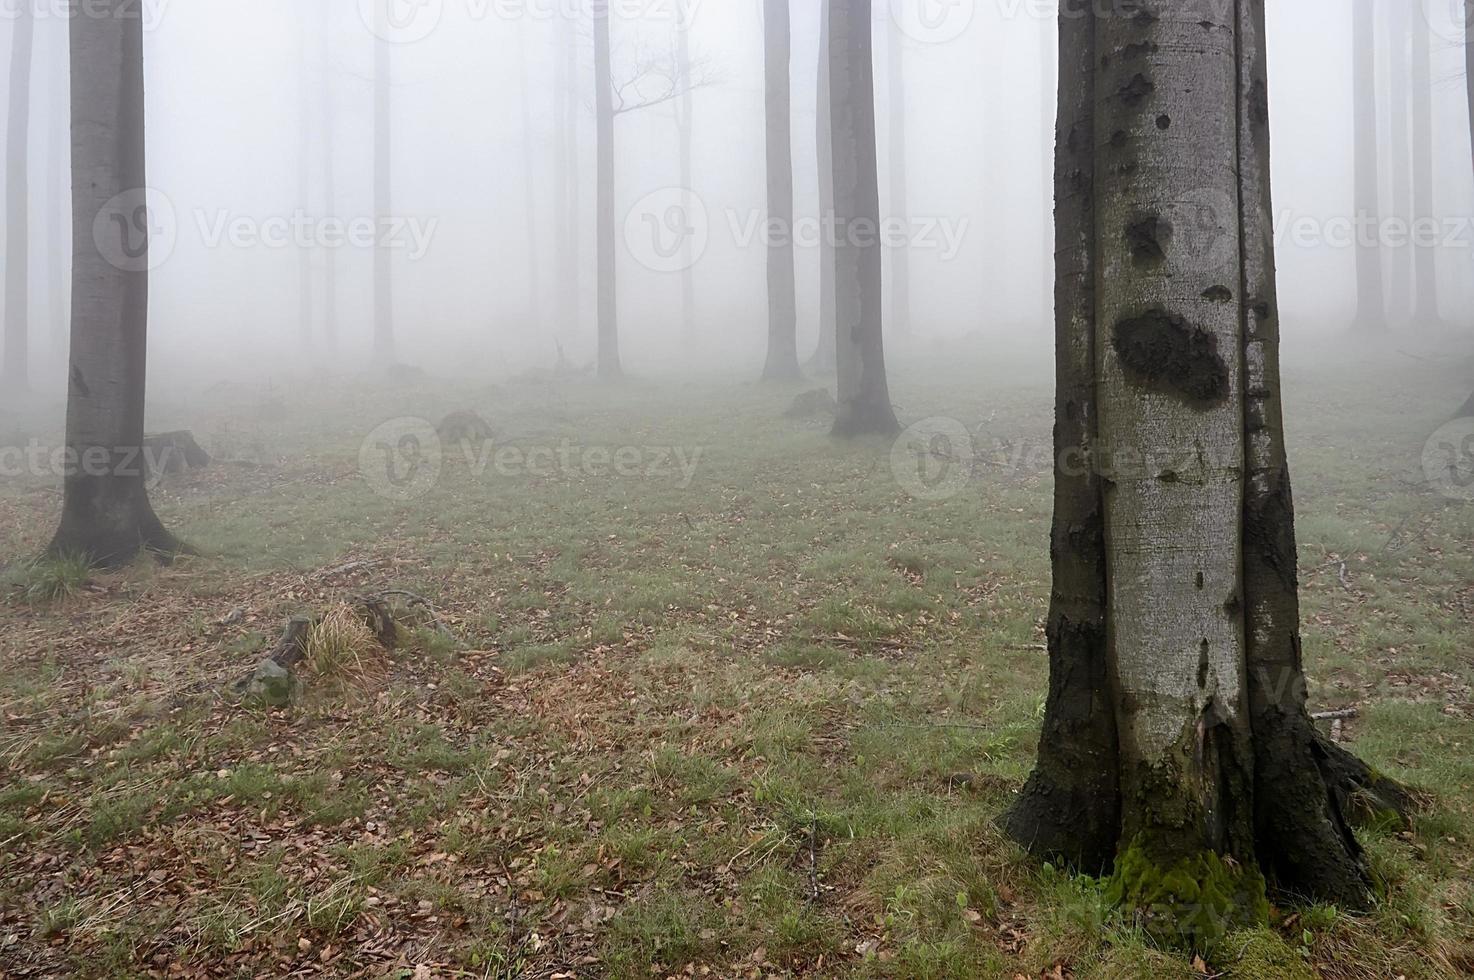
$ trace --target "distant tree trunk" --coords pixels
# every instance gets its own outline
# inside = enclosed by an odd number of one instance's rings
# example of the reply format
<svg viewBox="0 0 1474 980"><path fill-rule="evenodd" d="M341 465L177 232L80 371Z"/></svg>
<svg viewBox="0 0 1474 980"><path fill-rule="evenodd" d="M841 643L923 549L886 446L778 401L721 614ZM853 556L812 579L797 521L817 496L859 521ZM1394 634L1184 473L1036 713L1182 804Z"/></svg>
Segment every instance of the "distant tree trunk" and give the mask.
<svg viewBox="0 0 1474 980"><path fill-rule="evenodd" d="M680 70L686 74L688 79L677 105L679 180L683 198L682 205L684 213L690 214L694 209L693 135L694 117L693 87L690 83L691 57L689 38L690 24L684 21L677 28L678 59ZM698 334L695 309L694 250L694 235L683 235L681 240L682 256L680 278L682 299L681 310L683 337L688 344L694 342Z"/></svg>
<svg viewBox="0 0 1474 980"><path fill-rule="evenodd" d="M891 220L902 223L901 227L909 227L907 117L905 74L905 36L897 17L888 17L889 60L887 65L888 83L889 131L888 135ZM908 242L891 250L891 322L888 327L895 334L908 335L911 331L910 255Z"/></svg>
<svg viewBox="0 0 1474 980"><path fill-rule="evenodd" d="M837 333L835 245L829 230L834 214L834 183L833 138L831 122L830 49L830 0L820 0L820 38L819 42L816 116L817 120L816 145L817 149L819 218L821 230L818 253L819 261L819 333L817 347L807 366L816 373L825 374L836 371Z"/></svg>
<svg viewBox="0 0 1474 980"><path fill-rule="evenodd" d="M148 501L142 453L146 380L148 296L148 221L141 189L146 187L142 6L126 0L96 0L99 15L70 19L73 221L73 293L66 442L71 461L64 483L63 514L49 551L54 555L85 555L98 564L117 565L130 561L141 549L176 554L184 547L164 529Z"/></svg>
<svg viewBox="0 0 1474 980"><path fill-rule="evenodd" d="M764 0L766 159L768 221L778 229L778 239L767 244L768 338L767 358L762 377L767 381L790 381L803 377L797 360L795 275L793 233L793 185L791 131L791 83L790 76L791 42L788 0Z"/></svg>
<svg viewBox="0 0 1474 980"><path fill-rule="evenodd" d="M1266 918L1265 874L1286 890L1357 909L1373 900L1373 879L1349 824L1353 794L1392 812L1407 808L1406 795L1316 732L1308 713L1299 639L1293 510L1284 447L1271 219L1264 0L1241 0L1224 8L1230 18L1205 30L1203 10L1171 0L1141 0L1142 17L1107 17L1086 0L1068 0L1060 21L1062 59L1056 192L1058 199L1056 509L1052 551L1055 579L1048 625L1051 679L1037 769L1002 823L1031 852L1094 873L1116 866L1108 893L1159 939L1205 947L1234 927Z"/></svg>
<svg viewBox="0 0 1474 980"><path fill-rule="evenodd" d="M29 389L29 339L30 317L29 279L29 121L35 22L31 0L21 0L13 25L13 43L10 62L6 152L6 243L4 361L0 373L0 388L7 392L19 392Z"/></svg>
<svg viewBox="0 0 1474 980"><path fill-rule="evenodd" d="M605 380L618 380L623 374L619 350L617 307L615 201L615 167L613 85L611 62L610 13L608 0L593 0L595 105L597 154L596 197L598 351L597 356L597 376Z"/></svg>
<svg viewBox="0 0 1474 980"><path fill-rule="evenodd" d="M885 367L882 325L882 252L878 239L879 201L872 46L872 0L852 0L829 5L831 106L836 255L838 407L833 433L843 437L900 432L900 427L890 401Z"/></svg>
<svg viewBox="0 0 1474 980"><path fill-rule="evenodd" d="M1043 279L1041 294L1044 306L1045 322L1049 322L1054 313L1055 243L1053 232L1055 203L1051 178L1055 134L1058 87L1058 32L1052 19L1041 17L1041 103L1042 133L1041 146L1045 147L1046 161L1044 181L1042 228L1050 230L1043 237L1042 273Z"/></svg>
<svg viewBox="0 0 1474 980"><path fill-rule="evenodd" d="M59 365L65 360L69 329L68 295L69 287L70 211L70 190L66 178L70 175L71 153L69 75L67 64L68 33L65 22L54 24L52 55L49 59L48 122L48 146L46 176L46 196L48 220L47 239L48 329L52 363Z"/></svg>
<svg viewBox="0 0 1474 980"><path fill-rule="evenodd" d="M307 44L311 21L307 8L303 7L298 25L298 86L297 113L299 125L297 155L297 193L300 209L306 216L312 213L312 158L314 131L313 109L311 96L312 78L308 61ZM298 340L302 351L310 351L313 341L313 246L298 243Z"/></svg>
<svg viewBox="0 0 1474 980"><path fill-rule="evenodd" d="M525 30L520 37L519 49L521 74L522 138L524 182L523 201L527 240L528 284L529 314L533 326L540 331L542 327L542 292L535 198L537 190L533 133L533 115L530 101L532 88Z"/></svg>
<svg viewBox="0 0 1474 980"><path fill-rule="evenodd" d="M337 198L335 156L336 148L336 114L332 84L333 48L331 40L332 5L323 4L320 10L320 57L322 77L319 89L319 115L322 197L325 216L337 216ZM324 266L322 288L322 330L325 349L330 353L336 352L338 339L337 304L337 250L333 248L322 248Z"/></svg>
<svg viewBox="0 0 1474 980"><path fill-rule="evenodd" d="M374 206L376 225L376 242L373 252L373 300L374 360L382 365L395 361L394 313L391 254L384 239L383 230L392 213L392 68L390 42L381 36L375 38L374 81L374 156L373 160ZM384 5L375 4L376 16L387 17Z"/></svg>
<svg viewBox="0 0 1474 980"><path fill-rule="evenodd" d="M555 205L557 212L555 222L557 265L562 281L556 291L558 312L558 332L564 337L578 334L580 314L581 266L579 253L578 208L580 176L578 172L578 132L579 91L577 83L577 25L571 18L567 20L567 32L560 40L562 49L558 64L557 88L555 94L555 170Z"/></svg>
<svg viewBox="0 0 1474 980"><path fill-rule="evenodd" d="M1353 0L1353 87L1352 94L1355 140L1354 154L1355 206L1359 226L1363 217L1375 224L1379 217L1378 144L1377 140L1374 0ZM1374 242L1364 242L1359 237L1355 247L1356 259L1357 306L1354 325L1357 330L1372 332L1386 331L1386 318L1381 251Z"/></svg>
<svg viewBox="0 0 1474 980"><path fill-rule="evenodd" d="M1434 208L1434 157L1432 107L1431 28L1424 18L1415 18L1412 33L1412 51L1413 209L1416 226L1436 228L1438 223ZM1437 281L1437 249L1428 244L1418 244L1412 249L1414 268L1414 324L1424 329L1442 326ZM1428 233L1422 232L1414 237L1420 238Z"/></svg>
<svg viewBox="0 0 1474 980"><path fill-rule="evenodd" d="M1474 0L1465 0L1464 19L1466 32L1465 45L1466 99L1470 133L1471 163L1474 163Z"/></svg>
<svg viewBox="0 0 1474 980"><path fill-rule="evenodd" d="M1411 154L1408 120L1411 109L1409 94L1410 65L1409 56L1411 9L1406 2L1387 3L1384 21L1387 30L1388 58L1386 90L1388 98L1388 144L1390 204L1384 209L1389 216L1409 221L1412 213ZM1388 324L1394 328L1405 326L1412 309L1412 257L1408 248L1393 248L1388 250L1389 271L1387 303L1389 311Z"/></svg>

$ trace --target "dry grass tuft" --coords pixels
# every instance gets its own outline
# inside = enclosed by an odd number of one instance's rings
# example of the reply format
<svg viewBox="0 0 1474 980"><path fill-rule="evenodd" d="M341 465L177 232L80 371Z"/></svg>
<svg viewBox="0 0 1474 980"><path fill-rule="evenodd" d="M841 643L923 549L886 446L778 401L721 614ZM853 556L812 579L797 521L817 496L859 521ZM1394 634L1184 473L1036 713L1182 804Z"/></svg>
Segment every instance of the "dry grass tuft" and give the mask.
<svg viewBox="0 0 1474 980"><path fill-rule="evenodd" d="M308 634L306 642L306 665L314 678L338 681L361 688L375 687L386 679L390 669L386 653L357 609L345 604L339 604L326 613Z"/></svg>

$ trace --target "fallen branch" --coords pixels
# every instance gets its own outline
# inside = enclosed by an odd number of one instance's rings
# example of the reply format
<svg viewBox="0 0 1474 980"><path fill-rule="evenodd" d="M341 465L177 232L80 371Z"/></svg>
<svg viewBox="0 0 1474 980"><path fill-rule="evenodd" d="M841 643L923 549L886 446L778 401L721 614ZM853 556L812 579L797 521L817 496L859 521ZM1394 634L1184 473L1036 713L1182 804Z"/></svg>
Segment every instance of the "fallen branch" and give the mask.
<svg viewBox="0 0 1474 980"><path fill-rule="evenodd" d="M1312 720L1318 721L1329 720L1340 720L1353 719L1359 716L1359 709L1354 707L1313 713L1311 715Z"/></svg>

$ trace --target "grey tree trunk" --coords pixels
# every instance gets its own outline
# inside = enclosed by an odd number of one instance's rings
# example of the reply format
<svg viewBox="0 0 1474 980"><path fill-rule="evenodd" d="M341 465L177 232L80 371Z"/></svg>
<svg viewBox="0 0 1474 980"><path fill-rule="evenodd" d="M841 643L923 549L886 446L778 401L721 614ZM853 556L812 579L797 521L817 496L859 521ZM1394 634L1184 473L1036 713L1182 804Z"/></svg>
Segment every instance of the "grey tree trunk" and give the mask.
<svg viewBox="0 0 1474 980"><path fill-rule="evenodd" d="M686 73L687 80L677 106L679 181L683 196L682 209L689 214L694 210L694 183L693 150L694 105L693 88L690 83L691 59L689 32L690 24L683 21L677 28L677 55L680 71ZM696 320L694 266L694 236L682 235L682 258L680 275L681 291L681 317L683 337L688 344L694 341L698 333Z"/></svg>
<svg viewBox="0 0 1474 980"><path fill-rule="evenodd" d="M1358 219L1367 218L1375 225L1379 218L1378 142L1376 110L1375 0L1353 0L1353 66L1352 93L1354 120L1354 200ZM1358 240L1355 247L1356 263L1357 305L1353 327L1359 331L1380 332L1386 329L1385 299L1381 252L1374 243Z"/></svg>
<svg viewBox="0 0 1474 980"><path fill-rule="evenodd" d="M593 0L595 110L597 159L596 172L597 321L598 327L597 377L604 380L618 380L623 374L619 350L617 307L615 201L615 168L613 85L611 62L610 15L608 0Z"/></svg>
<svg viewBox="0 0 1474 980"><path fill-rule="evenodd" d="M1471 163L1474 163L1474 0L1465 0L1464 13L1464 22L1466 26L1465 51L1466 93L1471 145Z"/></svg>
<svg viewBox="0 0 1474 980"><path fill-rule="evenodd" d="M542 328L542 290L536 207L536 181L531 96L530 65L526 48L527 43L524 31L519 44L521 87L520 98L522 109L524 192L524 217L527 239L528 285L528 308L531 325L540 332Z"/></svg>
<svg viewBox="0 0 1474 980"><path fill-rule="evenodd" d="M6 152L6 259L4 307L4 358L0 373L0 388L9 394L29 389L29 339L30 317L29 274L29 122L35 23L30 0L24 0L18 7L13 26L13 38L9 74Z"/></svg>
<svg viewBox="0 0 1474 980"><path fill-rule="evenodd" d="M73 221L73 289L66 442L71 459L64 483L63 514L49 551L55 555L84 555L97 564L116 565L129 561L144 549L165 554L179 553L184 547L164 529L148 501L142 456L147 352L149 218L146 213L145 120L142 8L129 0L99 0L99 15L70 19Z"/></svg>
<svg viewBox="0 0 1474 980"><path fill-rule="evenodd" d="M1266 914L1265 875L1282 888L1351 907L1365 907L1373 895L1370 873L1348 825L1353 792L1400 811L1407 798L1316 733L1306 709L1298 630L1293 515L1284 450L1271 222L1264 0L1233 0L1205 31L1203 9L1168 0L1141 0L1142 17L1107 17L1087 0L1065 0L1060 21L1061 77L1057 148L1057 397L1054 586L1048 625L1051 680L1036 770L1002 825L1030 851L1095 874L1114 864L1110 894L1158 938L1200 947Z"/></svg>
<svg viewBox="0 0 1474 980"><path fill-rule="evenodd" d="M308 8L303 7L300 15L298 49L299 86L297 112L299 125L297 155L297 190L299 206L306 215L312 211L312 157L314 130L313 109L310 95L312 79L307 50L311 21ZM313 341L313 250L310 246L298 245L298 340L302 351L310 351Z"/></svg>
<svg viewBox="0 0 1474 980"><path fill-rule="evenodd" d="M565 285L557 290L558 332L565 337L576 335L579 327L581 289L578 206L580 185L578 139L579 88L577 82L577 22L570 17L565 21L566 31L561 40L562 50L558 65L557 89L555 95L556 118L555 125L556 208L555 227L557 264Z"/></svg>
<svg viewBox="0 0 1474 980"><path fill-rule="evenodd" d="M333 88L332 6L323 4L320 13L320 67L322 73L319 94L320 166L321 196L325 215L337 216L337 200L335 155L336 149L336 113ZM337 249L324 248L322 257L324 264L322 287L322 330L324 345L329 354L336 351L338 339L337 298Z"/></svg>
<svg viewBox="0 0 1474 980"><path fill-rule="evenodd" d="M1411 149L1408 121L1411 110L1409 86L1411 9L1405 2L1387 3L1385 18L1388 56L1386 85L1388 109L1388 183L1392 199L1385 208L1386 214L1405 220L1411 219L1412 210ZM1387 307L1389 311L1388 326L1395 329L1405 326L1412 309L1412 257L1408 248L1388 249Z"/></svg>
<svg viewBox="0 0 1474 980"><path fill-rule="evenodd" d="M897 433L901 430L890 401L885 365L882 325L882 255L879 237L879 200L872 45L873 21L871 0L830 3L830 95L834 201L837 340L838 408L833 433L840 437Z"/></svg>
<svg viewBox="0 0 1474 980"><path fill-rule="evenodd" d="M793 181L791 135L791 39L788 0L764 0L764 20L767 211L769 221L780 232L767 246L768 337L767 358L762 377L766 381L791 381L802 377L797 355L797 325L793 230Z"/></svg>
<svg viewBox="0 0 1474 980"><path fill-rule="evenodd" d="M1437 227L1434 209L1434 160L1432 106L1431 28L1424 18L1415 18L1412 33L1412 80L1413 210L1415 223ZM1413 323L1422 329L1442 326L1437 281L1437 249L1423 244L1412 249L1414 268L1414 300Z"/></svg>
<svg viewBox="0 0 1474 980"><path fill-rule="evenodd" d="M51 362L60 365L66 357L69 327L68 293L69 289L70 211L70 188L65 178L70 174L71 154L69 73L67 66L68 27L63 23L56 25L49 59L48 144L46 182L46 199L49 218L47 236L47 269L48 315Z"/></svg>
<svg viewBox="0 0 1474 980"><path fill-rule="evenodd" d="M384 239L383 230L392 213L392 65L390 43L381 36L375 38L374 79L374 138L373 165L374 207L377 237L373 253L373 357L378 364L387 364L395 361L395 345L391 254ZM383 5L376 5L377 16L388 16Z"/></svg>
<svg viewBox="0 0 1474 980"><path fill-rule="evenodd" d="M888 153L890 217L893 221L908 222L909 214L908 191L908 149L905 71L905 37L897 17L887 17L889 25L888 92L889 124ZM888 327L894 334L908 335L911 329L910 257L909 242L891 250L891 321Z"/></svg>
<svg viewBox="0 0 1474 980"><path fill-rule="evenodd" d="M817 101L817 148L819 217L821 228L827 229L834 215L833 139L831 117L829 0L820 0L820 34L818 58ZM816 349L806 365L815 373L826 374L836 371L837 345L836 276L834 243L827 231L820 234L819 251L819 335Z"/></svg>

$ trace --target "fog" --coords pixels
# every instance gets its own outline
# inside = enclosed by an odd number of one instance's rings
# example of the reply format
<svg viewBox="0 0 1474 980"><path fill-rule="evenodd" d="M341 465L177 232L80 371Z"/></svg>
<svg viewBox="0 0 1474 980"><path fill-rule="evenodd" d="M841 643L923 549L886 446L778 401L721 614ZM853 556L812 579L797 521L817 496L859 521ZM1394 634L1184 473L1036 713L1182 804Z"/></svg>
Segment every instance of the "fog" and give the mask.
<svg viewBox="0 0 1474 980"><path fill-rule="evenodd" d="M330 351L321 334L321 295L314 284L314 338L305 355L300 337L301 234L319 246L333 235L330 217L352 224L372 219L373 37L360 3L305 13L301 0L154 0L146 40L149 173L157 207L149 351L155 385L181 376L294 376L309 370L353 370L369 360L372 251L361 242L335 248L340 342ZM594 358L592 36L575 0L436 0L413 7L392 51L394 317L399 359L439 373L493 373L552 361L555 338L577 363ZM980 0L941 7L937 26L899 3L906 49L913 324L897 347L977 338L1045 359L1052 344L1047 300L1054 63L1053 5L1023 0ZM749 377L761 366L765 336L764 247L753 234L764 208L761 2L749 0L615 2L614 75L625 80L672 49L679 16L689 17L691 47L704 72L693 98L693 192L707 219L694 275L697 323L683 341L680 276L649 268L640 211L679 184L675 101L622 115L615 122L621 344L629 370L650 375L702 364ZM1335 232L1354 212L1352 194L1351 27L1344 0L1271 0L1270 13L1275 194L1286 344L1343 330L1354 312L1353 253ZM1468 324L1473 200L1461 30L1446 3L1424 0L1434 23L1435 212L1448 245L1436 249L1443 315L1452 324ZM65 20L53 10L38 19L31 147L35 383L59 389L63 327L51 289L59 275L46 250L67 237L67 202L49 197L41 176L64 165L46 134L64 104ZM795 192L798 215L817 215L814 112L818 0L795 0L793 30ZM554 140L561 52L570 39L577 45L579 250L575 269L556 250L554 217L560 186ZM817 252L798 248L800 350L812 349L817 331ZM891 31L884 3L877 4L876 80L882 148ZM577 325L554 323L556 298L569 290L579 297ZM331 145L336 184L332 201L323 195L323 147ZM328 248L308 247L313 279L322 277ZM887 153L880 156L883 213L887 213ZM6 17L0 48L8 48L13 21Z"/></svg>

